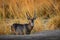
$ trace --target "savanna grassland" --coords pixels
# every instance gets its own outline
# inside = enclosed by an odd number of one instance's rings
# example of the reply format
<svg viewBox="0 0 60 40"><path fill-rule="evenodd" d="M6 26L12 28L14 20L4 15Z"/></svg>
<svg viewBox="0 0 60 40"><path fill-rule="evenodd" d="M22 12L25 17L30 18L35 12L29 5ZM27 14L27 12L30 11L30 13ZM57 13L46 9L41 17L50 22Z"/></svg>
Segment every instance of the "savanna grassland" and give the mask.
<svg viewBox="0 0 60 40"><path fill-rule="evenodd" d="M27 19L26 13L29 12L28 14L29 14L32 19L34 15L34 11L36 13L37 17L37 19L35 21L33 30L30 32L33 33L38 32L46 30L53 30L60 29L60 0L0 0L0 34L6 34L7 35L11 33L11 25L14 23L21 23L19 24L29 23L29 21Z"/></svg>

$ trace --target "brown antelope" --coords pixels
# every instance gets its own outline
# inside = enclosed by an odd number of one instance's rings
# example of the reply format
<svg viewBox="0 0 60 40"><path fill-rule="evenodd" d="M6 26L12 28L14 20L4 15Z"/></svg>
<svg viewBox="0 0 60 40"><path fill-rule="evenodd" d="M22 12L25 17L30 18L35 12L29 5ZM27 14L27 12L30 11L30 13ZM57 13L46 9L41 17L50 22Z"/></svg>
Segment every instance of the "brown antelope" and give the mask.
<svg viewBox="0 0 60 40"><path fill-rule="evenodd" d="M25 31L25 34L30 34L31 30L33 29L34 26L34 21L36 19L36 14L34 13L34 17L33 18L30 18L30 16L26 12L27 18L29 20L29 23L28 24L18 24L18 23L15 23L11 26L11 29L13 31L13 28L15 30L15 33L14 34L16 34L16 35L18 34L18 35L21 35L21 34L24 35L24 33L23 30ZM25 29L25 30L24 30ZM17 34L16 33L17 33Z"/></svg>

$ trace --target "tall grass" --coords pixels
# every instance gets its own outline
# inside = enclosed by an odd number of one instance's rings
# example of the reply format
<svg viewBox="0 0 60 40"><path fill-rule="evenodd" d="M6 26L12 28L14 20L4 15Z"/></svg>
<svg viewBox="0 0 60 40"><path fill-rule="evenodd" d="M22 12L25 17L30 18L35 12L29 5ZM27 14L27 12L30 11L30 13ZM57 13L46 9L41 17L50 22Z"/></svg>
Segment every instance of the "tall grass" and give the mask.
<svg viewBox="0 0 60 40"><path fill-rule="evenodd" d="M2 9L0 5L0 34L10 34L11 32L11 25L14 23L18 23L22 24L30 22L27 20L27 18L26 13L29 12L28 14L30 14L30 17L33 18L34 12L35 9L37 15L37 19L35 21L33 30L30 32L33 33L38 32L46 30L54 30L59 28L58 25L60 24L59 20L60 20L59 16L60 18L60 7L59 9L60 5L59 7L60 2L59 4L60 1L59 0L53 1L55 0L4 0L2 4L3 6L2 5ZM48 23L43 22L45 19L49 21L46 22ZM1 3L3 1L1 0L0 0ZM3 4L4 4L5 5L3 5ZM49 19L50 20L48 20L48 19ZM45 27L45 25L46 25L46 26Z"/></svg>

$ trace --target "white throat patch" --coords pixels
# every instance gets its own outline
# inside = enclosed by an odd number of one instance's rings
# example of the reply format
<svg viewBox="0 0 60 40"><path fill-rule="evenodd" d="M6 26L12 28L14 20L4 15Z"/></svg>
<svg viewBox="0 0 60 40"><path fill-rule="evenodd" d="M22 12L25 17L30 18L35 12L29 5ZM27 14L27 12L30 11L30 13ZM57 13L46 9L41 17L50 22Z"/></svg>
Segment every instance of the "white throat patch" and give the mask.
<svg viewBox="0 0 60 40"><path fill-rule="evenodd" d="M34 26L33 22L32 24L31 22L31 26Z"/></svg>

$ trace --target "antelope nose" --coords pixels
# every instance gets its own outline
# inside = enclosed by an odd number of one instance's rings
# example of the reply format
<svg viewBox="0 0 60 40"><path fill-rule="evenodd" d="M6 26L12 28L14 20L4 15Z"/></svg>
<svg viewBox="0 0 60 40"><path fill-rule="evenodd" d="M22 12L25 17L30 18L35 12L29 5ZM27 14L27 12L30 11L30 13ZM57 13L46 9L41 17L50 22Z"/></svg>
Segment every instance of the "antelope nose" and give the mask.
<svg viewBox="0 0 60 40"><path fill-rule="evenodd" d="M32 24L31 22L31 26L34 26L33 22Z"/></svg>

